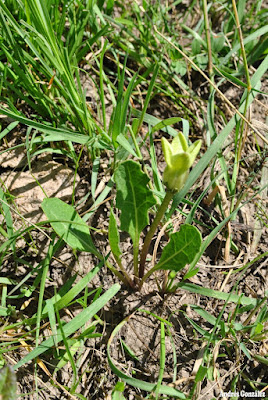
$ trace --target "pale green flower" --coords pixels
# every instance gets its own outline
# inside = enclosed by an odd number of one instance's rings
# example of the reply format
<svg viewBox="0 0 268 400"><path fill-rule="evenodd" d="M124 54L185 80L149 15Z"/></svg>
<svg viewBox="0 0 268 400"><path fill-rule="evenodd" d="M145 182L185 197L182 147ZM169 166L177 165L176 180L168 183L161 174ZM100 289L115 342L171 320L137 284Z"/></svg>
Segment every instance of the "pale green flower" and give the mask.
<svg viewBox="0 0 268 400"><path fill-rule="evenodd" d="M192 166L196 157L200 150L201 146L201 140L195 141L189 148L185 138L181 132L173 139L171 145L164 137L161 139L165 160L167 165L164 171L163 176L163 181L169 190L174 192L178 192L182 188L186 181L188 177L190 167Z"/></svg>

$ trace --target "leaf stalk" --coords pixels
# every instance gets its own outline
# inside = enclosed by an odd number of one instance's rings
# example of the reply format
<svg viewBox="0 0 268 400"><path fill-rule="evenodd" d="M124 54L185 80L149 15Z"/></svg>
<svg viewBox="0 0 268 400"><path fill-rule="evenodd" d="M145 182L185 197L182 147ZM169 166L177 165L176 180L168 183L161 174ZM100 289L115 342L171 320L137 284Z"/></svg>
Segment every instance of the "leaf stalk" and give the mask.
<svg viewBox="0 0 268 400"><path fill-rule="evenodd" d="M167 190L166 194L157 212L154 220L145 238L142 250L141 252L139 270L139 278L143 278L144 274L146 259L151 241L156 230L164 214L167 209L170 202L174 196L175 193L173 191Z"/></svg>

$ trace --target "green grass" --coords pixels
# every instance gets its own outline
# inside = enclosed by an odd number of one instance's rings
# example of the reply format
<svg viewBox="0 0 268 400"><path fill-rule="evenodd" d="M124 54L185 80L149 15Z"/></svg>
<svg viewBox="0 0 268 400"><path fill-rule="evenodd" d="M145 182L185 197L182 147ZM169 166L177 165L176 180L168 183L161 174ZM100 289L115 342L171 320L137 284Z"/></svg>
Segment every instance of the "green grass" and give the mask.
<svg viewBox="0 0 268 400"><path fill-rule="evenodd" d="M0 157L23 151L26 160L25 171L29 170L43 155L70 167L73 172L72 196L59 215L49 205L45 211L49 219L37 222L27 217L17 205L18 199L6 184L4 175L12 172L12 167L2 167L0 179L0 256L1 265L0 346L0 366L12 365L15 371L26 368L28 381L18 381L21 399L33 391L34 398L47 398L51 389L69 398L87 399L89 395L83 382L90 376L94 400L110 395L113 400L127 398L134 393L139 398L164 399L202 399L208 383L234 392L243 389L250 391L265 390L268 383L262 372L267 366L267 286L258 273L268 255L263 233L267 232L267 213L265 205L267 193L267 129L262 129L253 120L265 123L264 91L268 65L267 10L263 1L154 1L131 2L92 0L63 1L55 0L0 0ZM128 159L136 159L150 179L149 185L155 197L155 205L151 210L152 217L166 194L162 181L163 161L159 144L162 135L170 139L180 131L190 143L202 138L201 155L192 169L185 185L175 197L163 223L167 223L166 238L176 228L173 216L200 228L203 238L200 250L183 274L175 278L173 290L164 300L178 299L175 289L194 296L198 303L171 309L162 313L151 308L133 309L130 316L116 314L114 320L108 319L106 311L112 307L111 298L121 299L118 278L128 284L128 258L119 248L120 272L106 247L99 243L98 234L108 243L108 232L94 224L105 206L115 210L116 191L114 173L119 164ZM159 365L154 377L142 372L140 361L146 353L146 347L140 343L141 355L133 351L131 337L118 338L135 316L154 321L158 341L153 365ZM187 340L200 355L199 362L192 358L189 382L181 384L179 349L176 339L181 333L173 320L182 318L187 327ZM240 222L244 212L252 217L248 224L255 229L249 243L231 227L231 222ZM196 277L205 259L210 264L205 271L211 282L197 284L187 280ZM55 285L50 277L57 257L63 263L62 280ZM81 362L90 342L101 353L99 369L92 354L86 357L86 366ZM87 272L79 267L80 251L92 253ZM4 384L15 377L9 369L0 370L0 395ZM72 268L60 258L65 249L73 254L74 264ZM210 248L220 241L224 249L213 261ZM227 387L222 382L225 362L232 366ZM77 176L84 181L88 192L82 194L75 189ZM70 371L70 382L61 382L61 371ZM249 287L248 278L259 284L260 293ZM118 209L112 216L115 230L118 216ZM206 398L217 398L212 388ZM213 191L209 204L204 202ZM136 296L129 290L126 296ZM137 270L137 252L134 261ZM103 278L109 276L109 285ZM96 377L102 371L99 383Z"/></svg>

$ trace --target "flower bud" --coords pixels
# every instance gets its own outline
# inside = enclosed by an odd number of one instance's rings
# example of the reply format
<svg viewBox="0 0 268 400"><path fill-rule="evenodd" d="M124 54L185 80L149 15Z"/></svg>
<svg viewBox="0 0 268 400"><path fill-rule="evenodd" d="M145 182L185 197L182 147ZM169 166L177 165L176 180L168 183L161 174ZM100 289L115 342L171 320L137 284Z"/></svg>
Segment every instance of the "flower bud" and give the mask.
<svg viewBox="0 0 268 400"><path fill-rule="evenodd" d="M185 138L181 132L173 139L171 145L164 137L161 139L165 160L167 165L164 171L163 176L163 181L166 186L170 190L174 192L178 192L184 185L187 179L189 174L189 170L201 148L201 140L195 141L189 148Z"/></svg>

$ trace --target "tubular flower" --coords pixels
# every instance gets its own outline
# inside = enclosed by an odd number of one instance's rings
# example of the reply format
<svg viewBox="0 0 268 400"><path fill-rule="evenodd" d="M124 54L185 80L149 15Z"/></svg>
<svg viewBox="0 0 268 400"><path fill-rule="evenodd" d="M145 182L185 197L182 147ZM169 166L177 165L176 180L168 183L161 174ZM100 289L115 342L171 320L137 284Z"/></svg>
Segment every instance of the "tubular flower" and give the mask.
<svg viewBox="0 0 268 400"><path fill-rule="evenodd" d="M161 140L165 160L167 165L164 171L163 176L163 181L169 191L178 192L182 188L186 181L188 177L190 167L192 166L196 157L200 150L201 146L201 140L195 141L189 148L184 135L180 133L173 139L171 145L163 136Z"/></svg>

